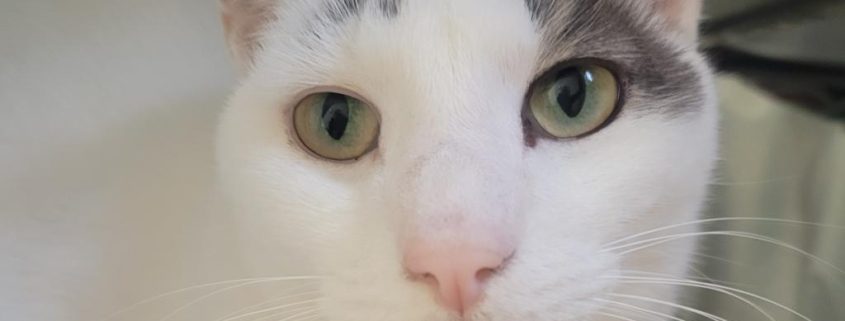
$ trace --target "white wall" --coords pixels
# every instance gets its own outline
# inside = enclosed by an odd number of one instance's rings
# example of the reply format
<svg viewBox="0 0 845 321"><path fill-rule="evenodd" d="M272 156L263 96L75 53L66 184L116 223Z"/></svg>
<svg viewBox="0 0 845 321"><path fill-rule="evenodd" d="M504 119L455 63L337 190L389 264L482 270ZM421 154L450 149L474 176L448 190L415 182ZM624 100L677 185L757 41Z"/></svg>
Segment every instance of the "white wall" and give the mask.
<svg viewBox="0 0 845 321"><path fill-rule="evenodd" d="M212 220L204 209L212 170L212 143L215 119L234 83L218 20L216 0L149 1L145 0L35 0L31 1L4 1L0 6L0 320L71 320L101 316L137 299L177 287L217 279L226 275L195 269L197 263L183 252L205 248L190 246L196 236L183 229Z"/></svg>

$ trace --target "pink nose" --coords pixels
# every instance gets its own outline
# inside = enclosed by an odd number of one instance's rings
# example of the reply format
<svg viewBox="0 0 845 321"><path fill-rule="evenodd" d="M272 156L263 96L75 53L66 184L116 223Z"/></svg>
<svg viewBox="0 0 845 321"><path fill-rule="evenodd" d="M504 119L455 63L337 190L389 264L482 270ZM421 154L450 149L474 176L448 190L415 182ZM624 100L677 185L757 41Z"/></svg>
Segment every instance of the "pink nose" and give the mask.
<svg viewBox="0 0 845 321"><path fill-rule="evenodd" d="M462 314L480 301L483 291L485 280L502 267L506 260L512 253L512 249L488 249L481 247L462 246L437 248L424 244L416 243L408 247L405 253L405 267L412 277L428 283L435 291L439 303L449 309Z"/></svg>

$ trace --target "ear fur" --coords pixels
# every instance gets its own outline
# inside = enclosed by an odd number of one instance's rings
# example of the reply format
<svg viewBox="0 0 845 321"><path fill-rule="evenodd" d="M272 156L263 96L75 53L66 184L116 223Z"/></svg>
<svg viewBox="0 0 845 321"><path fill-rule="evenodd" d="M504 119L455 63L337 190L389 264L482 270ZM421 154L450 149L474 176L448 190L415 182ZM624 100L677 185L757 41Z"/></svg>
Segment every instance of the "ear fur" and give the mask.
<svg viewBox="0 0 845 321"><path fill-rule="evenodd" d="M255 51L261 47L259 36L265 26L276 18L275 11L278 0L220 0L222 22L227 42L232 56L241 75L245 74L252 66Z"/></svg>
<svg viewBox="0 0 845 321"><path fill-rule="evenodd" d="M653 5L657 12L661 14L669 25L677 30L681 36L685 41L694 42L698 40L698 26L701 15L702 5L702 0L651 0L655 3Z"/></svg>

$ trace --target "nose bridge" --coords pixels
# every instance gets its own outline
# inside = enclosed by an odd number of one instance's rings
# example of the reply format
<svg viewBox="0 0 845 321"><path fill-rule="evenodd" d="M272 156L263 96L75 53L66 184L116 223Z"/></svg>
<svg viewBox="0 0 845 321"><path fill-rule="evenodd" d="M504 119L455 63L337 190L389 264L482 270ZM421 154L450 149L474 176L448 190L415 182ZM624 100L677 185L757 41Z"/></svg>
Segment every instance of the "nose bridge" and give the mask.
<svg viewBox="0 0 845 321"><path fill-rule="evenodd" d="M508 173L496 170L490 160L477 148L448 143L438 146L437 150L430 154L420 157L414 167L415 173L411 175L415 199L412 205L417 219L427 219L457 227L467 224L477 223L474 213L493 211L491 202L501 202L507 199L489 199L491 195L500 194L496 190L508 187L499 185L503 181L507 180ZM449 226L438 226L443 229Z"/></svg>
<svg viewBox="0 0 845 321"><path fill-rule="evenodd" d="M480 149L458 144L441 144L432 152L419 157L408 174L407 187L404 192L408 196L403 205L404 228L401 237L406 243L427 243L434 247L475 247L490 251L496 251L507 244L512 244L518 232L519 220L517 209L520 195L518 191L520 172L516 162L500 161Z"/></svg>
<svg viewBox="0 0 845 321"><path fill-rule="evenodd" d="M426 90L411 90L419 105L409 109L413 120L396 130L403 137L390 143L401 146L402 152L395 154L401 170L393 173L392 181L397 183L400 208L397 213L404 225L399 231L402 244L413 244L422 251L461 248L467 251L509 252L503 249L512 247L518 228L517 203L521 197L517 189L522 178L521 165L523 149L522 124L519 111L521 95L502 88L503 84L490 80L497 77L475 77L488 68L471 67L472 63L443 70L445 76L425 81L418 87Z"/></svg>
<svg viewBox="0 0 845 321"><path fill-rule="evenodd" d="M390 141L392 167L399 169L388 173L388 186L397 190L388 192L399 196L394 203L398 220L403 226L400 239L455 239L473 230L475 239L494 238L485 234L501 233L507 222L513 220L518 194L513 189L520 185L523 144L521 121L516 102L503 98L497 93L482 95L484 85L458 86L460 90L441 88L443 84L432 87L429 96L419 96L417 108L409 108L414 120L394 129L397 138Z"/></svg>

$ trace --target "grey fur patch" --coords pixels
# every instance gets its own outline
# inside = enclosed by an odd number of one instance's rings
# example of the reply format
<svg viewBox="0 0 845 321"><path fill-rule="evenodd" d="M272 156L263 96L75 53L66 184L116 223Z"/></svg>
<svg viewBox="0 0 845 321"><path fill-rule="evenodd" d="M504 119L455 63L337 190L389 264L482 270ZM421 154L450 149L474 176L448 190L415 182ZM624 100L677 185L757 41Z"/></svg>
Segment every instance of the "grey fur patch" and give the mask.
<svg viewBox="0 0 845 321"><path fill-rule="evenodd" d="M388 18L392 18L398 15L399 12L400 0L378 0L379 8L384 15Z"/></svg>
<svg viewBox="0 0 845 321"><path fill-rule="evenodd" d="M638 108L627 112L641 111L656 112L671 116L675 116L701 109L705 98L703 79L697 67L681 57L695 48L683 48L666 41L661 36L672 31L652 22L650 15L657 14L636 5L634 1L604 0L549 1L545 0L525 0L526 6L544 38L540 64L540 69L547 69L562 61L583 58L594 58L608 61L618 66L618 72L625 89L625 97L630 106Z"/></svg>
<svg viewBox="0 0 845 321"><path fill-rule="evenodd" d="M337 23L341 23L347 19L351 16L358 15L361 5L362 0L332 0L326 4L325 16L333 22Z"/></svg>
<svg viewBox="0 0 845 321"><path fill-rule="evenodd" d="M541 0L525 0L527 6L531 15L532 20L537 21L544 25L547 17L547 13L551 12L553 1Z"/></svg>
<svg viewBox="0 0 845 321"><path fill-rule="evenodd" d="M369 5L371 5L381 13L385 18L392 18L399 14L400 0L331 0L325 4L326 6L324 15L331 21L338 24L342 23L350 17L359 15L361 11Z"/></svg>

